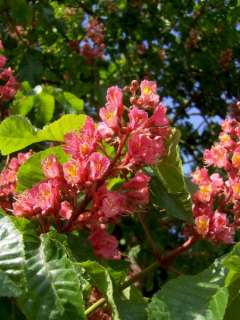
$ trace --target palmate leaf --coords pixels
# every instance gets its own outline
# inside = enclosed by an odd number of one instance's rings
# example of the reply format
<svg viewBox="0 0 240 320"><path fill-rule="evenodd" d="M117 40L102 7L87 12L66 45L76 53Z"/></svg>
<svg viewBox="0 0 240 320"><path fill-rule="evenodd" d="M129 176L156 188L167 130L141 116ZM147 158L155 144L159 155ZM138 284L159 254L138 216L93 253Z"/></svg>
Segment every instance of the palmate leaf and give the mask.
<svg viewBox="0 0 240 320"><path fill-rule="evenodd" d="M225 274L225 270L219 262L216 262L209 268L197 275L191 276L181 276L176 279L170 281L166 284L163 287L158 293L154 295L151 302L148 307L148 320L220 320L224 319L224 316L228 301L228 291L224 284Z"/></svg>
<svg viewBox="0 0 240 320"><path fill-rule="evenodd" d="M26 274L27 280L27 292L18 299L18 305L22 311L29 320L55 319L62 320L78 320L85 319L83 308L83 301L81 285L78 275L73 262L67 257L67 251L62 243L49 233L40 236L40 240L37 236L29 240L26 239L25 243L27 270Z"/></svg>
<svg viewBox="0 0 240 320"><path fill-rule="evenodd" d="M180 153L178 144L180 139L180 133L177 129L172 129L172 133L168 141L167 146L168 153L158 164L153 167L151 188L152 198L153 203L159 207L165 208L168 214L174 217L190 222L192 221L192 207L191 196L188 191L185 181L183 173L182 162L180 157Z"/></svg>
<svg viewBox="0 0 240 320"><path fill-rule="evenodd" d="M55 147L49 148L43 151L36 153L22 165L18 171L17 176L17 192L22 192L26 189L30 188L35 184L44 179L43 171L42 170L41 165L41 161L50 155L55 155L60 162L61 163L63 163L67 161L68 157L68 155L64 152L62 147L58 146L59 147Z"/></svg>
<svg viewBox="0 0 240 320"><path fill-rule="evenodd" d="M32 126L32 125L28 119L21 116L14 115L7 118L0 124L0 150L3 155L7 155L13 152L18 151L34 143L44 141L63 141L64 135L68 132L81 129L84 124L86 119L86 115L64 115L59 119L46 126L41 130L39 130Z"/></svg>

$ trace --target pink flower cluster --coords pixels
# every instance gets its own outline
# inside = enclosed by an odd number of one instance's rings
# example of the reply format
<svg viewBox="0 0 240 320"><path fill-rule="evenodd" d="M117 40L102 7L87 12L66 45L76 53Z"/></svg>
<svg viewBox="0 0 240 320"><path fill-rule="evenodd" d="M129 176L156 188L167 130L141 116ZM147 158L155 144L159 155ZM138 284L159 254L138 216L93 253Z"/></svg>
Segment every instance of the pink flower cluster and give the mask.
<svg viewBox="0 0 240 320"><path fill-rule="evenodd" d="M66 232L76 229L88 229L90 233L89 239L96 254L104 258L120 258L117 239L107 231L108 225L117 223L122 216L133 213L149 202L149 185L150 177L142 171L143 167L154 163L164 155L165 150L164 143L170 132L165 108L159 101L159 97L156 92L156 83L145 80L140 84L133 80L130 90L132 103L128 107L123 104L123 92L118 86L108 88L105 107L101 108L99 113L102 121L96 124L89 116L80 132L71 132L65 135L64 150L71 158L62 165L53 154L42 161L42 168L46 179L33 186L31 190L26 191L19 195L13 205L13 212L16 216L33 217L41 217L47 224L50 216L55 218L59 231ZM114 179L119 180L118 189L109 187Z"/></svg>
<svg viewBox="0 0 240 320"><path fill-rule="evenodd" d="M10 67L6 68L5 66L7 61L7 58L3 55L0 54L0 102L6 102L12 99L15 95L19 87L19 85L16 79L13 75L12 69ZM0 50L4 50L1 42L0 45Z"/></svg>
<svg viewBox="0 0 240 320"><path fill-rule="evenodd" d="M240 224L240 139L240 122L234 119L229 118L224 121L222 125L222 130L219 136L219 141L213 145L211 149L204 150L204 161L206 166L210 167L209 171L206 167L201 169L199 167L193 174L193 182L198 185L198 190L194 195L194 205L193 209L195 218L195 229L203 238L207 238L216 242L232 243L234 240L234 235L236 230ZM215 173L209 174L210 170L212 173L215 168Z"/></svg>
<svg viewBox="0 0 240 320"><path fill-rule="evenodd" d="M24 153L20 153L16 156L18 157L13 157L5 167L0 174L0 207L6 210L7 210L11 209L11 205L13 196L16 194L17 174L19 167L31 157L32 153L30 150L30 152Z"/></svg>
<svg viewBox="0 0 240 320"><path fill-rule="evenodd" d="M104 51L105 47L104 40L104 29L103 24L99 22L96 18L92 18L89 22L87 27L87 31L86 35L80 44L80 54L83 56L90 62L95 59L101 59L103 56Z"/></svg>

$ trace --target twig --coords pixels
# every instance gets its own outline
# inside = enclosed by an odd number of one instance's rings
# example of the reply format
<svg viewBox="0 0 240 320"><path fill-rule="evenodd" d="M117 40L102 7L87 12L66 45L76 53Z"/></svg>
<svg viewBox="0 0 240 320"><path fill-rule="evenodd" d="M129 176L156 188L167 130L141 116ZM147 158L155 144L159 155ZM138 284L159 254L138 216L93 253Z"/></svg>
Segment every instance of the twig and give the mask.
<svg viewBox="0 0 240 320"><path fill-rule="evenodd" d="M163 255L162 259L155 262L140 272L131 277L129 280L125 281L121 287L120 286L120 290L123 290L130 286L130 285L134 283L147 274L153 271L159 267L160 265L164 267L168 267L169 263L173 261L176 257L180 255L191 247L197 240L197 238L192 236L185 242L180 246L177 248L172 250L164 256ZM106 303L108 301L104 298L101 298L88 308L85 311L85 315L87 316L91 314L98 308Z"/></svg>

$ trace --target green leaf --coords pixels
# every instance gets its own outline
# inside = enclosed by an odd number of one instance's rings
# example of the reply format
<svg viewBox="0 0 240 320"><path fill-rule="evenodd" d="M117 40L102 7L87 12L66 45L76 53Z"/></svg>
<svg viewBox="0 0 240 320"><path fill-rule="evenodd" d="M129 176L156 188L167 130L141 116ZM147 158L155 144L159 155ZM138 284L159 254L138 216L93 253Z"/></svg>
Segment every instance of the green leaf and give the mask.
<svg viewBox="0 0 240 320"><path fill-rule="evenodd" d="M7 298L0 298L0 319L5 320L26 320L25 316L23 315L17 307L17 306L14 300L13 301Z"/></svg>
<svg viewBox="0 0 240 320"><path fill-rule="evenodd" d="M115 295L115 302L117 306L119 314L119 318L122 320L146 320L147 318L147 314L146 310L147 306L146 300L145 300L140 292L136 287L132 286L124 290L123 293L117 292Z"/></svg>
<svg viewBox="0 0 240 320"><path fill-rule="evenodd" d="M40 239L37 237L25 241L27 265L27 292L18 299L18 304L23 313L26 315L27 319L36 320L48 319L55 320L78 320L85 319L83 308L83 300L81 286L74 264L68 257L67 251L62 243L49 233L40 236Z"/></svg>
<svg viewBox="0 0 240 320"><path fill-rule="evenodd" d="M191 276L181 276L166 283L160 291L156 294L154 296L148 307L148 320L160 320L164 319L169 320L222 320L228 303L228 290L224 286L225 271L221 264L221 263L216 262L209 268L197 275Z"/></svg>
<svg viewBox="0 0 240 320"><path fill-rule="evenodd" d="M224 266L229 270L232 271L231 276L235 273L240 275L240 243L239 241L227 255L224 259L223 262ZM230 283L230 277L227 276L226 280L226 284L229 285Z"/></svg>
<svg viewBox="0 0 240 320"><path fill-rule="evenodd" d="M170 194L156 177L153 177L151 181L151 194L152 202L156 205L161 208L165 208L170 216L186 221L191 222L192 216L188 213L190 209L186 212L186 208L188 205L188 201L184 203L184 199L186 201L182 196L181 194Z"/></svg>
<svg viewBox="0 0 240 320"><path fill-rule="evenodd" d="M168 152L166 156L153 168L153 174L152 185L151 189L153 201L156 205L166 209L168 214L177 218L190 222L192 221L192 206L191 197L189 193L185 182L180 154L178 145L180 137L180 132L173 128L171 137L169 139L167 148Z"/></svg>
<svg viewBox="0 0 240 320"><path fill-rule="evenodd" d="M0 277L0 296L4 296L13 297L19 296L24 288L25 284L25 253L24 248L23 237L20 231L16 227L13 222L13 218L6 216L2 216L0 219Z"/></svg>
<svg viewBox="0 0 240 320"><path fill-rule="evenodd" d="M158 295L154 295L150 304L149 305L147 310L148 314L148 320L171 320L169 310L168 312L167 307L163 301L159 299Z"/></svg>
<svg viewBox="0 0 240 320"><path fill-rule="evenodd" d="M239 315L240 297L240 275L234 277L234 279L228 287L229 295L229 300L227 308L224 316L224 320L237 320L239 319Z"/></svg>
<svg viewBox="0 0 240 320"><path fill-rule="evenodd" d="M53 96L49 94L43 93L41 93L35 96L36 109L37 107L36 114L36 119L38 123L43 124L48 123L52 118L54 113L55 107L55 100Z"/></svg>
<svg viewBox="0 0 240 320"><path fill-rule="evenodd" d="M88 260L95 260L96 258L91 245L88 239L89 235L89 232L85 230L80 230L82 231L72 233L70 234L69 235L67 239L69 248L71 249L71 252L74 257L78 262L82 262ZM82 249L80 251L79 247L80 248Z"/></svg>
<svg viewBox="0 0 240 320"><path fill-rule="evenodd" d="M240 293L240 243L237 243L224 259L223 262L224 266L228 269L228 273L226 278L225 280L225 284L228 288L229 292L229 301L227 309L225 315L224 320L234 320L239 318Z"/></svg>
<svg viewBox="0 0 240 320"><path fill-rule="evenodd" d="M88 261L80 263L80 264L86 271L89 275L91 284L98 289L108 301L112 308L113 314L113 320L120 320L119 313L117 307L115 303L114 298L113 284L111 278L107 269L98 263L93 261Z"/></svg>
<svg viewBox="0 0 240 320"><path fill-rule="evenodd" d="M48 125L38 132L38 138L42 141L63 141L64 139L64 135L69 132L72 131L77 131L81 129L85 122L86 118L86 116L82 114L81 115L77 115L69 114L70 115L65 115L60 118L59 120L55 121Z"/></svg>
<svg viewBox="0 0 240 320"><path fill-rule="evenodd" d="M0 125L0 149L2 154L5 155L19 150L33 143L37 140L37 131L31 124L29 120L20 116L14 115L16 116L11 116L2 121Z"/></svg>
<svg viewBox="0 0 240 320"><path fill-rule="evenodd" d="M55 121L50 124L46 126L41 130L38 130L32 126L29 120L23 117L18 115L14 115L7 118L0 124L0 148L2 155L7 155L13 152L18 151L34 143L44 141L60 141L60 142L64 140L64 135L68 132L80 129L84 124L86 117L85 115L66 115L62 116L59 120Z"/></svg>
<svg viewBox="0 0 240 320"><path fill-rule="evenodd" d="M64 98L67 103L73 108L79 112L82 112L83 110L84 104L83 100L78 98L78 97L73 94L69 92L64 92L63 95Z"/></svg>
<svg viewBox="0 0 240 320"><path fill-rule="evenodd" d="M32 109L34 105L34 96L30 95L31 96L22 96L19 98L17 97L14 102L11 111L12 109L12 114L20 114L18 115L26 116Z"/></svg>
<svg viewBox="0 0 240 320"><path fill-rule="evenodd" d="M184 177L185 181L185 182L187 189L191 196L193 196L193 195L198 189L197 185L193 183L191 177L187 176Z"/></svg>
<svg viewBox="0 0 240 320"><path fill-rule="evenodd" d="M17 24L20 24L25 26L30 23L31 19L31 10L29 6L28 5L26 0L9 0L9 3L11 10L10 12L12 17L13 17Z"/></svg>
<svg viewBox="0 0 240 320"><path fill-rule="evenodd" d="M55 147L49 148L43 151L36 153L22 165L18 171L17 176L17 186L16 188L17 192L22 192L25 190L30 188L35 184L44 179L44 175L42 171L41 164L42 160L46 158L47 156L51 155L55 155L61 164L68 160L68 155L64 152L62 147L58 146L59 147Z"/></svg>

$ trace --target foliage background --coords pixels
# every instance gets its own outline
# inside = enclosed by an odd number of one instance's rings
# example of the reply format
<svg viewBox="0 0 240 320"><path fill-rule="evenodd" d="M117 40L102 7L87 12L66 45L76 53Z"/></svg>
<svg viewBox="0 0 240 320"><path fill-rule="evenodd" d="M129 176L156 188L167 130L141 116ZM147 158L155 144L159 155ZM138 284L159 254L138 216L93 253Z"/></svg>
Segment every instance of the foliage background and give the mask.
<svg viewBox="0 0 240 320"><path fill-rule="evenodd" d="M240 45L240 7L236 0L213 0L205 1L179 0L169 1L143 0L53 1L0 0L0 37L3 41L8 62L22 86L13 103L3 106L13 113L27 114L37 127L41 127L65 113L79 113L83 111L96 117L97 110L104 105L106 89L111 85L127 86L133 79L148 79L157 81L160 95L168 107L169 116L173 126L177 126L181 131L181 148L183 160L188 171L199 163L204 149L213 143L219 129L219 121L224 118L239 98ZM152 296L163 283L181 273L199 273L219 256L227 252L228 248L209 244L203 241L197 244L191 252L177 259L172 269L167 272L160 267L156 273L151 273L141 287L145 296ZM129 255L132 266L143 268L155 259L150 253L141 228L135 220L126 218L114 231L120 240L122 250ZM182 242L181 234L182 224L175 216L162 215L153 207L147 221L153 233L154 238L159 247L167 250L175 247ZM81 42L86 33L86 27L91 16L103 22L105 35L105 49L103 59L96 59L89 63L71 45L72 41ZM43 150L44 143L37 146L37 150ZM81 254L89 254L88 248Z"/></svg>
<svg viewBox="0 0 240 320"><path fill-rule="evenodd" d="M216 123L225 117L228 106L239 98L239 43L240 31L239 18L240 8L234 0L189 1L185 0L175 1L108 0L92 1L37 1L15 0L7 1L1 0L0 34L5 46L9 62L13 66L20 81L29 81L33 87L43 83L53 85L74 93L85 101L85 108L89 113L103 105L106 88L114 83L125 87L133 79L149 78L157 81L160 95L166 101L173 124L182 128L182 146L185 155L190 157L185 161L199 161L203 148L210 145L217 129ZM103 59L97 59L90 64L69 45L70 41L83 39L86 26L90 17L97 17L105 26L105 50Z"/></svg>

